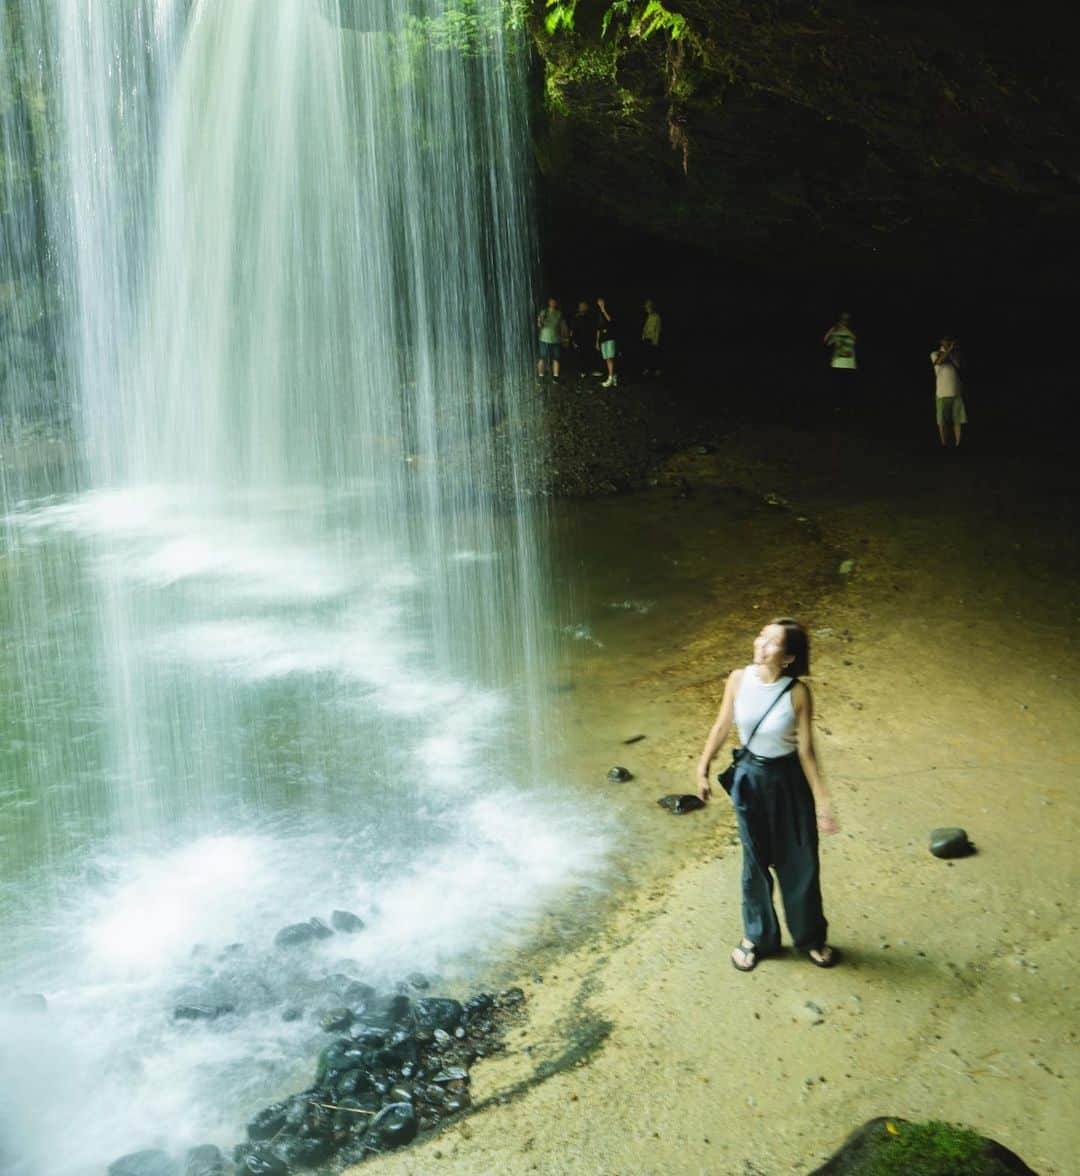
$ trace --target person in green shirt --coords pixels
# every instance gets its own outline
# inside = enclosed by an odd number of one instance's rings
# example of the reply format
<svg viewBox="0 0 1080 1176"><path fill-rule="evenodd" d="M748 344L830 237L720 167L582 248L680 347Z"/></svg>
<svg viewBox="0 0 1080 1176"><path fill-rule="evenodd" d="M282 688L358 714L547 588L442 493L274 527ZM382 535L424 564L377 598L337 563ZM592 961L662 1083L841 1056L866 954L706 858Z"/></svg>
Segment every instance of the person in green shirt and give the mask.
<svg viewBox="0 0 1080 1176"><path fill-rule="evenodd" d="M546 365L550 364L553 380L558 381L560 376L561 343L566 329L563 316L557 299L550 297L547 302L547 306L540 311L537 318L537 324L539 331L539 354L537 366L537 378L543 381Z"/></svg>
<svg viewBox="0 0 1080 1176"><path fill-rule="evenodd" d="M839 314L837 322L825 333L823 340L824 345L831 348L830 372L845 373L839 376L830 374L828 398L832 401L832 409L834 413L845 415L855 409L856 377L856 336L851 324L851 315L846 312Z"/></svg>
<svg viewBox="0 0 1080 1176"><path fill-rule="evenodd" d="M833 369L856 370L856 337L851 325L851 315L845 312L840 314L837 322L825 334L823 343L833 349L830 364Z"/></svg>

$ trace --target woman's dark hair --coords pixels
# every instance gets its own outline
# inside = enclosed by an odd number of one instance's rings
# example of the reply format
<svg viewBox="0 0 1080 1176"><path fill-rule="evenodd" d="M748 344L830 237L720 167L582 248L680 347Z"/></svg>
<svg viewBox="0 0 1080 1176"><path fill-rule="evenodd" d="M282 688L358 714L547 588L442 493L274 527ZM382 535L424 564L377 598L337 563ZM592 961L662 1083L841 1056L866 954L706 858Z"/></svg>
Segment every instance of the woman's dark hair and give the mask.
<svg viewBox="0 0 1080 1176"><path fill-rule="evenodd" d="M780 626L784 631L784 653L794 659L785 672L794 678L809 675L809 642L807 633L801 624L795 619L787 617L774 618L770 623Z"/></svg>

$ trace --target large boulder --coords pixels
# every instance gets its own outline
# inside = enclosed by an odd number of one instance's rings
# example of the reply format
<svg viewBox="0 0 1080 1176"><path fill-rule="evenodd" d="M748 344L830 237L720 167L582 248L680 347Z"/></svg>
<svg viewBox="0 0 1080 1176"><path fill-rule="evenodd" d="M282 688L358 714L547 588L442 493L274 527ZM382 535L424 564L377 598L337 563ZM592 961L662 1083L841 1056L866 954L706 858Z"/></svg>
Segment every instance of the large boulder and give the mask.
<svg viewBox="0 0 1080 1176"><path fill-rule="evenodd" d="M1017 1155L1002 1145L965 1128L941 1122L912 1123L900 1118L879 1117L868 1121L852 1133L841 1147L825 1164L814 1170L811 1176L1038 1176Z"/></svg>

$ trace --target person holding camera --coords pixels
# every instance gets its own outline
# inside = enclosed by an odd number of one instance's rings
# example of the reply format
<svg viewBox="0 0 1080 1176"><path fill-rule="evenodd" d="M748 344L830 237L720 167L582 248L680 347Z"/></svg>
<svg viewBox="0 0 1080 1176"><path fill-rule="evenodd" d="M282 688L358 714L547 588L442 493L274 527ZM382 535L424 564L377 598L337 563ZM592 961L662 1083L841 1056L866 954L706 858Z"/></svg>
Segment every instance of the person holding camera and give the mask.
<svg viewBox="0 0 1080 1176"><path fill-rule="evenodd" d="M935 395L936 419L941 447L948 448L948 435L951 430L955 448L960 446L963 426L967 423L966 405L964 401L961 374L963 364L957 339L953 336L945 335L930 357L935 376Z"/></svg>
<svg viewBox="0 0 1080 1176"><path fill-rule="evenodd" d="M615 321L604 297L597 297L596 304L598 312L596 322L596 349L599 350L607 368L608 376L600 385L605 388L617 386L616 361L617 351Z"/></svg>

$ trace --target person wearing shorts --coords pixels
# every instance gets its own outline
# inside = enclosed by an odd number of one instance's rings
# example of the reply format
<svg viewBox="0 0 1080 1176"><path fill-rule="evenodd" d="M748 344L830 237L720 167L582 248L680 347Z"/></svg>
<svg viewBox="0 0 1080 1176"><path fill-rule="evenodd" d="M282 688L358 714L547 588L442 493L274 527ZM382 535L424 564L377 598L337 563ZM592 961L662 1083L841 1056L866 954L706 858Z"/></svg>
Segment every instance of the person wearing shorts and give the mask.
<svg viewBox="0 0 1080 1176"><path fill-rule="evenodd" d="M561 343L564 330L564 319L557 299L551 297L538 315L537 324L539 331L539 353L537 367L537 377L540 381L544 378L546 365L550 365L553 380L558 381L560 376Z"/></svg>
<svg viewBox="0 0 1080 1176"><path fill-rule="evenodd" d="M642 374L646 376L651 374L660 376L662 365L660 344L662 325L662 320L652 299L646 299L643 307L645 314L641 335L642 349Z"/></svg>
<svg viewBox="0 0 1080 1176"><path fill-rule="evenodd" d="M967 417L960 374L962 363L957 340L949 336L944 336L937 349L932 352L930 357L935 375L935 395L936 419L941 447L947 447L950 433L956 448L960 446L963 426L967 423Z"/></svg>
<svg viewBox="0 0 1080 1176"><path fill-rule="evenodd" d="M596 337L596 346L605 362L608 373L607 379L602 382L601 387L617 387L616 362L617 350L613 315L608 310L605 297L598 297L596 301L598 311Z"/></svg>

